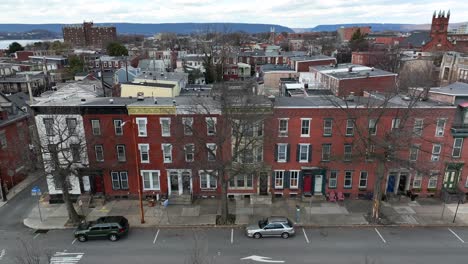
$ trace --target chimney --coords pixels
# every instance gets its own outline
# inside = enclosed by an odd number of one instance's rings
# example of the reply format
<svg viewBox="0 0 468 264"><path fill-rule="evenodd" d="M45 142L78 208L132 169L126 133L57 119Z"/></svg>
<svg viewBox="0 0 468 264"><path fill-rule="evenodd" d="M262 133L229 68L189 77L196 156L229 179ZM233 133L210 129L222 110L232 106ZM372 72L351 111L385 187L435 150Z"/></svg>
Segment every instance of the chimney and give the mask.
<svg viewBox="0 0 468 264"><path fill-rule="evenodd" d="M348 68L348 72L352 72L353 70L353 66L349 66Z"/></svg>
<svg viewBox="0 0 468 264"><path fill-rule="evenodd" d="M139 101L143 101L144 99L144 93L142 92L138 92L137 95L137 100Z"/></svg>
<svg viewBox="0 0 468 264"><path fill-rule="evenodd" d="M158 98L154 98L154 104L158 104L157 99Z"/></svg>
<svg viewBox="0 0 468 264"><path fill-rule="evenodd" d="M114 103L114 99L112 98L109 99L109 104L113 104Z"/></svg>

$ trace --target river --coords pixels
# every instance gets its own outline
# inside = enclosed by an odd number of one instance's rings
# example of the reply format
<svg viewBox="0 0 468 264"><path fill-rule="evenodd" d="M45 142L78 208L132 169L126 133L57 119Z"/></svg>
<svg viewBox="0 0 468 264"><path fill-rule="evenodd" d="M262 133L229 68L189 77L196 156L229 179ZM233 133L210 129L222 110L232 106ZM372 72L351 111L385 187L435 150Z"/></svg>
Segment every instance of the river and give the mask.
<svg viewBox="0 0 468 264"><path fill-rule="evenodd" d="M14 42L17 42L23 46L24 46L28 44L32 44L35 42L41 42L50 41L50 42L58 40L61 41L63 41L63 39L51 39L45 40L23 39L21 40L0 40L0 49L8 49L9 45Z"/></svg>

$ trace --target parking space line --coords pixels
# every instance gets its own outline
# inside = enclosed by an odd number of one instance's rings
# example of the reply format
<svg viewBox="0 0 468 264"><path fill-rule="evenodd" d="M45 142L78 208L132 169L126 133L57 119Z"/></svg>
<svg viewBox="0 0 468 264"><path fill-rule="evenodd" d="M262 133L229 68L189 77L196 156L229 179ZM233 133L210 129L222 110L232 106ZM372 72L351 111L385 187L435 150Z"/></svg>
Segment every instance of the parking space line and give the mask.
<svg viewBox="0 0 468 264"><path fill-rule="evenodd" d="M233 231L233 227L231 230L231 244L233 244L233 238L234 235Z"/></svg>
<svg viewBox="0 0 468 264"><path fill-rule="evenodd" d="M159 234L160 230L158 229L153 241L153 244L155 244Z"/></svg>
<svg viewBox="0 0 468 264"><path fill-rule="evenodd" d="M36 239L40 234L41 233L37 233L33 238L34 239Z"/></svg>
<svg viewBox="0 0 468 264"><path fill-rule="evenodd" d="M77 240L77 238L75 238L72 242L71 244L73 245Z"/></svg>
<svg viewBox="0 0 468 264"><path fill-rule="evenodd" d="M386 241L378 230L377 228L374 228L376 232L384 243L388 243Z"/></svg>
<svg viewBox="0 0 468 264"><path fill-rule="evenodd" d="M449 227L448 229L457 239L461 241L461 243L465 243L466 242L451 229Z"/></svg>
<svg viewBox="0 0 468 264"><path fill-rule="evenodd" d="M304 234L305 239L308 245L310 242L304 228L302 228L302 230Z"/></svg>

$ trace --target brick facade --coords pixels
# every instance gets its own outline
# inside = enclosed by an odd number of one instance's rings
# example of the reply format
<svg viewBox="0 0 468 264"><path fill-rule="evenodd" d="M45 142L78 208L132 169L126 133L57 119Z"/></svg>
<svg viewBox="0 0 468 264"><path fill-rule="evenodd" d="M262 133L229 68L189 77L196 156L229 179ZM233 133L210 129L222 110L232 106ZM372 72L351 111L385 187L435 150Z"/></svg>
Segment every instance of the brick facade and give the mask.
<svg viewBox="0 0 468 264"><path fill-rule="evenodd" d="M117 40L116 26L94 26L93 22L84 22L83 25L77 26L67 26L62 29L65 42L77 47L96 47L103 48L107 43Z"/></svg>

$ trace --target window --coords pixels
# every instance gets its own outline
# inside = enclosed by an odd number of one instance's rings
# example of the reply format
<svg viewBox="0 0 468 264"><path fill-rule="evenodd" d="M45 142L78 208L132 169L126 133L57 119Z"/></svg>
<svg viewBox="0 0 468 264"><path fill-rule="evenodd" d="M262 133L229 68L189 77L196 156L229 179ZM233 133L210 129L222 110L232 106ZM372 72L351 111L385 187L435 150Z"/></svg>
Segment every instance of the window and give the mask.
<svg viewBox="0 0 468 264"><path fill-rule="evenodd" d="M289 184L290 188L292 188L297 189L298 187L299 171L290 171L290 186Z"/></svg>
<svg viewBox="0 0 468 264"><path fill-rule="evenodd" d="M423 126L424 120L422 119L415 119L413 130L413 134L417 136L421 136L423 131Z"/></svg>
<svg viewBox="0 0 468 264"><path fill-rule="evenodd" d="M101 162L105 161L104 160L103 146L101 145L95 145L95 149L96 161Z"/></svg>
<svg viewBox="0 0 468 264"><path fill-rule="evenodd" d="M44 118L43 121L45 127L45 131L47 136L53 136L55 134L54 131L54 120L51 118Z"/></svg>
<svg viewBox="0 0 468 264"><path fill-rule="evenodd" d="M345 171L344 184L344 188L352 188L352 176L353 172L351 171Z"/></svg>
<svg viewBox="0 0 468 264"><path fill-rule="evenodd" d="M215 172L208 171L210 172L201 171L199 172L200 178L200 188L203 189L216 189L217 187L217 181L216 174L213 173Z"/></svg>
<svg viewBox="0 0 468 264"><path fill-rule="evenodd" d="M113 171L112 173L111 171L112 185L112 189L115 190L127 190L129 189L128 178L128 173L126 172L117 172Z"/></svg>
<svg viewBox="0 0 468 264"><path fill-rule="evenodd" d="M361 171L360 176L359 184L359 188L363 189L366 188L367 188L367 184L368 174L366 171Z"/></svg>
<svg viewBox="0 0 468 264"><path fill-rule="evenodd" d="M441 145L439 144L433 144L432 154L431 159L433 161L439 161L440 157L441 149Z"/></svg>
<svg viewBox="0 0 468 264"><path fill-rule="evenodd" d="M346 136L353 136L354 134L354 124L355 120L353 119L347 119L346 128Z"/></svg>
<svg viewBox="0 0 468 264"><path fill-rule="evenodd" d="M193 162L194 160L194 144L186 144L184 148L185 154L185 161L188 162Z"/></svg>
<svg viewBox="0 0 468 264"><path fill-rule="evenodd" d="M332 128L333 120L331 119L324 119L324 125L323 136L331 136L332 134Z"/></svg>
<svg viewBox="0 0 468 264"><path fill-rule="evenodd" d="M310 135L310 123L311 119L307 119L301 118L301 137L309 137Z"/></svg>
<svg viewBox="0 0 468 264"><path fill-rule="evenodd" d="M147 135L147 119L145 118L136 118L136 122L138 127L138 136L141 137L146 137Z"/></svg>
<svg viewBox="0 0 468 264"><path fill-rule="evenodd" d="M247 174L249 175L238 175L232 178L231 179L229 183L230 187L233 188L252 188L253 186L253 175L251 174Z"/></svg>
<svg viewBox="0 0 468 264"><path fill-rule="evenodd" d="M463 144L463 138L454 138L454 141L452 155L453 158L457 158L461 157L462 148Z"/></svg>
<svg viewBox="0 0 468 264"><path fill-rule="evenodd" d="M141 163L149 163L149 144L138 144L139 149L140 153L140 159Z"/></svg>
<svg viewBox="0 0 468 264"><path fill-rule="evenodd" d="M216 125L217 121L216 117L206 117L205 122L206 120L207 131L207 135L215 135L216 133Z"/></svg>
<svg viewBox="0 0 468 264"><path fill-rule="evenodd" d="M184 135L192 135L193 133L193 117L184 117L183 116L182 121L184 128Z"/></svg>
<svg viewBox="0 0 468 264"><path fill-rule="evenodd" d="M72 161L77 163L81 161L81 157L80 152L81 154L81 149L79 144L70 144L70 150L72 157Z"/></svg>
<svg viewBox="0 0 468 264"><path fill-rule="evenodd" d="M263 136L263 123L264 122L261 121L257 122L254 126L254 131L256 136L261 137Z"/></svg>
<svg viewBox="0 0 468 264"><path fill-rule="evenodd" d="M344 147L344 161L351 161L352 157L352 145L350 144L345 144Z"/></svg>
<svg viewBox="0 0 468 264"><path fill-rule="evenodd" d="M114 123L114 127L115 135L119 135L117 136L123 135L123 126L122 128L123 123L122 120L114 120L113 123Z"/></svg>
<svg viewBox="0 0 468 264"><path fill-rule="evenodd" d="M375 144L370 144L366 150L366 160L368 161L372 161L374 157L375 153Z"/></svg>
<svg viewBox="0 0 468 264"><path fill-rule="evenodd" d="M126 160L126 156L125 145L118 145L116 146L117 154L117 160L121 162L125 162Z"/></svg>
<svg viewBox="0 0 468 264"><path fill-rule="evenodd" d="M419 173L418 173L414 176L413 183L413 188L420 189L422 185L422 175Z"/></svg>
<svg viewBox="0 0 468 264"><path fill-rule="evenodd" d="M7 147L7 141L5 131L1 131L0 134L0 147L3 149Z"/></svg>
<svg viewBox="0 0 468 264"><path fill-rule="evenodd" d="M159 178L160 174L159 170L141 170L141 175L143 182L143 190L160 190L160 182Z"/></svg>
<svg viewBox="0 0 468 264"><path fill-rule="evenodd" d="M309 151L310 145L308 144L300 144L298 145L299 149L299 154L298 161L301 162L308 162L309 160L309 156L310 152Z"/></svg>
<svg viewBox="0 0 468 264"><path fill-rule="evenodd" d="M413 145L412 147L411 145L409 156L409 160L412 161L417 161L420 147L419 145Z"/></svg>
<svg viewBox="0 0 468 264"><path fill-rule="evenodd" d="M337 180L338 172L336 171L332 171L330 172L329 183L329 188L336 188L337 186Z"/></svg>
<svg viewBox="0 0 468 264"><path fill-rule="evenodd" d="M369 128L369 134L372 135L376 135L377 131L377 120L375 119L370 119L369 122L368 126Z"/></svg>
<svg viewBox="0 0 468 264"><path fill-rule="evenodd" d="M279 136L282 137L287 137L288 135L288 119L279 119Z"/></svg>
<svg viewBox="0 0 468 264"><path fill-rule="evenodd" d="M77 127L77 122L76 118L66 118L66 122L69 136L70 135L76 135L77 133L76 129Z"/></svg>
<svg viewBox="0 0 468 264"><path fill-rule="evenodd" d="M392 119L392 125L391 129L393 130L398 129L400 128L400 124L401 120L399 118L396 118Z"/></svg>
<svg viewBox="0 0 468 264"><path fill-rule="evenodd" d="M287 160L287 156L288 144L278 144L277 147L277 161L280 162L286 162Z"/></svg>
<svg viewBox="0 0 468 264"><path fill-rule="evenodd" d="M172 161L172 145L170 144L162 144L163 158L164 163L171 163Z"/></svg>
<svg viewBox="0 0 468 264"><path fill-rule="evenodd" d="M262 162L263 160L263 146L261 145L254 148L254 153L256 160L256 162Z"/></svg>
<svg viewBox="0 0 468 264"><path fill-rule="evenodd" d="M284 175L284 171L275 171L275 188L283 188Z"/></svg>
<svg viewBox="0 0 468 264"><path fill-rule="evenodd" d="M171 121L170 118L160 118L161 129L161 133L163 137L169 137L171 133L170 132L170 125Z"/></svg>
<svg viewBox="0 0 468 264"><path fill-rule="evenodd" d="M436 129L435 136L438 137L442 137L444 135L444 131L446 122L446 119L439 119L441 118L437 119L436 125Z"/></svg>
<svg viewBox="0 0 468 264"><path fill-rule="evenodd" d="M94 119L95 120L91 120L92 131L93 135L101 135L100 120Z"/></svg>
<svg viewBox="0 0 468 264"><path fill-rule="evenodd" d="M438 171L432 171L431 170L430 175L427 188L429 189L433 189L437 188L438 175Z"/></svg>
<svg viewBox="0 0 468 264"><path fill-rule="evenodd" d="M216 154L217 148L216 144L212 143L207 143L206 145L207 149L207 153L208 161L215 161L216 159Z"/></svg>
<svg viewBox="0 0 468 264"><path fill-rule="evenodd" d="M330 161L331 155L331 144L323 144L322 147L322 161Z"/></svg>

